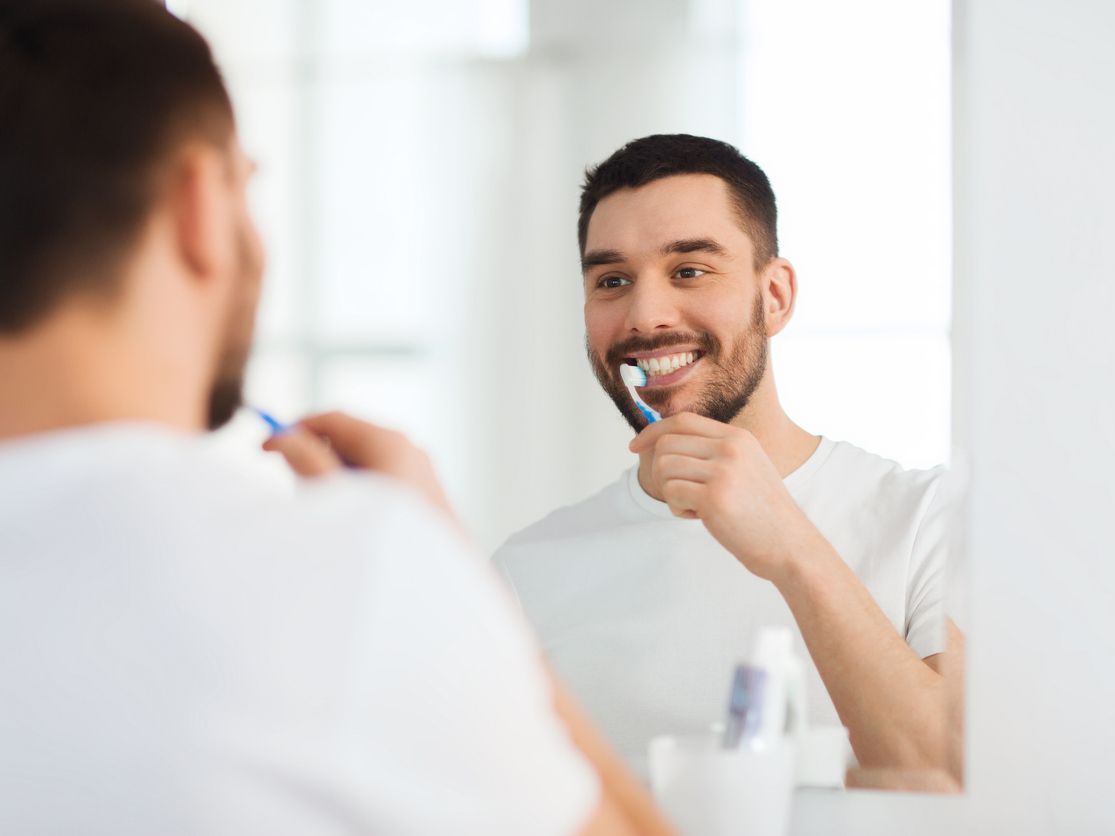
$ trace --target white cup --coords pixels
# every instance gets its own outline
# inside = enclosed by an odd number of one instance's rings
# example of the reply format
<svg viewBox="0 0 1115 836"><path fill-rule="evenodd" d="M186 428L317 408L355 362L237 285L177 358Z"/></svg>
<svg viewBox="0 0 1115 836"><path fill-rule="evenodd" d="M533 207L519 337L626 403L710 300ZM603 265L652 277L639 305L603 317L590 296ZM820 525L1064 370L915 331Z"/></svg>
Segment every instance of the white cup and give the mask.
<svg viewBox="0 0 1115 836"><path fill-rule="evenodd" d="M658 736L649 744L648 761L652 792L664 812L684 836L785 836L795 782L794 745L788 737L764 749L723 749L712 735Z"/></svg>
<svg viewBox="0 0 1115 836"><path fill-rule="evenodd" d="M856 762L849 741L848 730L842 726L821 726L808 728L796 738L796 781L798 786L839 789L844 787L846 770Z"/></svg>

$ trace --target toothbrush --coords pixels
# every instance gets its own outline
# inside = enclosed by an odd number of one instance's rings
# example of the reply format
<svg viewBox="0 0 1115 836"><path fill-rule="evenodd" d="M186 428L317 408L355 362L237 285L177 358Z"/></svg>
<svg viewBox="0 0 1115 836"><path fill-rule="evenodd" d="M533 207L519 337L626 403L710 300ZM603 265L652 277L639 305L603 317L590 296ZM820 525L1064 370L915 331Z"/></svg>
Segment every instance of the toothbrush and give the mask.
<svg viewBox="0 0 1115 836"><path fill-rule="evenodd" d="M645 371L634 365L623 364L619 367L620 375L634 402L649 423L653 423L661 420L661 415L646 404L637 393L636 388L647 385L647 376Z"/></svg>
<svg viewBox="0 0 1115 836"><path fill-rule="evenodd" d="M749 746L754 744L762 726L764 696L766 689L767 670L742 664L736 667L730 693L728 715L722 740L722 746L726 749L736 749L746 742Z"/></svg>
<svg viewBox="0 0 1115 836"><path fill-rule="evenodd" d="M281 422L265 411L256 407L248 407L255 413L268 425L274 435L277 435L287 431L289 427Z"/></svg>

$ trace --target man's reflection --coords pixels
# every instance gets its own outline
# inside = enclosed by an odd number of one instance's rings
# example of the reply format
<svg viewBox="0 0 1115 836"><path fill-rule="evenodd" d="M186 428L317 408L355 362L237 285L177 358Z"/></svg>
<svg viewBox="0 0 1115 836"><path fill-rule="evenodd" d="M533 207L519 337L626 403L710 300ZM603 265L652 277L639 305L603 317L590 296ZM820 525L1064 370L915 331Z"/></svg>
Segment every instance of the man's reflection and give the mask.
<svg viewBox="0 0 1115 836"><path fill-rule="evenodd" d="M775 197L763 171L729 145L702 137L659 135L633 141L587 174L579 221L588 356L598 381L638 434L630 445L639 463L594 496L553 513L511 538L494 558L515 589L559 673L634 767L643 771L647 742L657 733L702 731L722 713L732 668L749 652L755 631L766 624L792 626L812 658L808 679L810 722L846 725L861 766L916 770L946 766L949 714L943 692L945 504L935 500L944 470L912 471L849 444L812 434L791 421L779 402L770 360L769 340L788 325L794 310L798 283L791 263L778 255ZM638 394L664 418L648 427L618 374L621 364L637 364L649 378Z"/></svg>

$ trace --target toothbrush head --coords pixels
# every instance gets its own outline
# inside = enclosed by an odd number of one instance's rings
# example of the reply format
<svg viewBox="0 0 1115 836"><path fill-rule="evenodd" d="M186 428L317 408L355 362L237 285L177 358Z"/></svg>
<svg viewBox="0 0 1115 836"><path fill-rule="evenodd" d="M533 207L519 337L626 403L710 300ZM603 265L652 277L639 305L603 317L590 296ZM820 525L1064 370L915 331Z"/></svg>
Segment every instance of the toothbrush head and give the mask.
<svg viewBox="0 0 1115 836"><path fill-rule="evenodd" d="M636 387L642 387L647 385L648 379L645 371L636 366L624 364L619 367L622 380L629 390L636 406L650 424L660 420L662 415L645 404L636 391Z"/></svg>
<svg viewBox="0 0 1115 836"><path fill-rule="evenodd" d="M647 376L644 370L634 365L623 364L619 368L621 377L625 385L629 387L644 387L647 383Z"/></svg>

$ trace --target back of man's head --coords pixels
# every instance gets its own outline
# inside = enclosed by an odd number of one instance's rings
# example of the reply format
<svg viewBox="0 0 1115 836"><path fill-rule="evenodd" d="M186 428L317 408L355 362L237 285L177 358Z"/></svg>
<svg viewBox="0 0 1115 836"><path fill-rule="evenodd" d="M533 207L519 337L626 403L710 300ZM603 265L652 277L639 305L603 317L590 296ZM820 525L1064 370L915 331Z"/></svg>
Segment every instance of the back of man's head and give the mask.
<svg viewBox="0 0 1115 836"><path fill-rule="evenodd" d="M35 325L70 296L111 297L118 287L121 268L155 204L175 149L188 140L203 140L225 149L233 136L231 103L207 44L197 32L151 0L0 0L0 337L17 334Z"/></svg>

